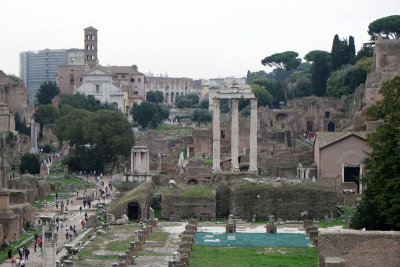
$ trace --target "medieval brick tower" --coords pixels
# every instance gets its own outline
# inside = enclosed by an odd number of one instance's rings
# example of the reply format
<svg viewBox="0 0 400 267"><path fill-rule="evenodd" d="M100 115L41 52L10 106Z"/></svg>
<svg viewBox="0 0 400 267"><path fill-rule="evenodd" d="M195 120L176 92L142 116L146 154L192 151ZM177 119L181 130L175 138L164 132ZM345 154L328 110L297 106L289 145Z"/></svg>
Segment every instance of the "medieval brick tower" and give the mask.
<svg viewBox="0 0 400 267"><path fill-rule="evenodd" d="M84 55L85 65L87 65L90 69L96 66L98 58L97 57L97 53L98 49L97 44L98 44L97 35L97 29L96 29L92 27L89 27L84 29Z"/></svg>

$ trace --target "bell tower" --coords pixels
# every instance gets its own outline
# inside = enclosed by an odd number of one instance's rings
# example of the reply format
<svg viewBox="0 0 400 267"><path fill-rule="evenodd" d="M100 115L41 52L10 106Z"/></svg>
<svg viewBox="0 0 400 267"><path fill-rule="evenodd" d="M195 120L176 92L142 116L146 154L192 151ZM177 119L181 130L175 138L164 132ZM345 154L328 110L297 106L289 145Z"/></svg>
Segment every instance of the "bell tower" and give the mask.
<svg viewBox="0 0 400 267"><path fill-rule="evenodd" d="M98 49L97 45L98 45L97 33L97 29L94 28L90 26L90 27L84 29L84 59L85 65L87 65L89 69L90 69L96 66L98 60L97 53Z"/></svg>

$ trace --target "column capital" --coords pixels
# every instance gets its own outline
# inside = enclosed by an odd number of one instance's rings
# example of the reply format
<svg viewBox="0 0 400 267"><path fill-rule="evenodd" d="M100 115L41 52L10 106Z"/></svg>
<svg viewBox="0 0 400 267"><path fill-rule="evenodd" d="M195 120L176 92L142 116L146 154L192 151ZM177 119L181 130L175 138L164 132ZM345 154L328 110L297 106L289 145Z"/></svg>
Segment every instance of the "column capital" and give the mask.
<svg viewBox="0 0 400 267"><path fill-rule="evenodd" d="M220 103L220 99L218 98L214 98L212 99L213 103L213 107L214 107L218 105L219 108Z"/></svg>
<svg viewBox="0 0 400 267"><path fill-rule="evenodd" d="M237 105L238 107L239 99L235 98L233 98L231 99L230 100L232 107L235 107L235 109Z"/></svg>

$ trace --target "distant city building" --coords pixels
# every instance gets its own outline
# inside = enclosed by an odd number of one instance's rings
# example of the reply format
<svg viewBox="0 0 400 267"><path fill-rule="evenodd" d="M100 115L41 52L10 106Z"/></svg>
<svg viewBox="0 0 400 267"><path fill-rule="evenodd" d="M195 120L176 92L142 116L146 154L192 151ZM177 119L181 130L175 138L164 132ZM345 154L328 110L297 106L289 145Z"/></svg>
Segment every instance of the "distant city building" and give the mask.
<svg viewBox="0 0 400 267"><path fill-rule="evenodd" d="M145 92L152 91L157 91L157 90L162 92L164 96L164 100L167 104L171 104L175 103L177 96L182 96L193 92L193 79L189 78L180 78L158 77L145 77Z"/></svg>
<svg viewBox="0 0 400 267"><path fill-rule="evenodd" d="M100 66L98 58L98 30L92 27L84 28L84 49L71 50L68 55L68 60L66 65L59 66L58 70L57 85L59 86L61 94L72 94L79 91L83 88L88 89L87 81L84 87L84 80L87 79L90 74L90 70L98 67L102 70L112 75L112 80L113 86L120 88L122 90L123 98L123 107L118 104L118 109L125 112L131 108L134 103L139 103L145 99L145 75L138 71L138 67L136 65L128 66ZM99 100L104 98L99 96Z"/></svg>
<svg viewBox="0 0 400 267"><path fill-rule="evenodd" d="M199 96L199 99L202 100L207 94L208 96L209 88L209 81L204 79L200 79L202 80L194 80L193 83L193 88L192 93L193 93Z"/></svg>
<svg viewBox="0 0 400 267"><path fill-rule="evenodd" d="M113 83L117 86L121 88L124 93L127 93L127 103L126 101L127 106L132 107L134 103L140 104L141 101L145 99L145 75L138 71L138 67L135 65L130 66L105 66L104 69L108 70L113 76Z"/></svg>
<svg viewBox="0 0 400 267"><path fill-rule="evenodd" d="M68 49L44 49L46 50L34 51L26 51L20 53L20 77L24 82L27 89L28 101L29 104L34 104L36 92L39 90L40 86L43 82L49 81L56 82L57 74L59 65L67 65L67 57L70 50Z"/></svg>
<svg viewBox="0 0 400 267"><path fill-rule="evenodd" d="M82 85L75 89L75 93L79 93L87 96L92 95L95 99L101 103L107 103L113 106L117 110L124 112L127 105L124 100L123 92L121 88L113 84L113 75L105 68L100 66L96 66L90 70L83 73L83 80Z"/></svg>

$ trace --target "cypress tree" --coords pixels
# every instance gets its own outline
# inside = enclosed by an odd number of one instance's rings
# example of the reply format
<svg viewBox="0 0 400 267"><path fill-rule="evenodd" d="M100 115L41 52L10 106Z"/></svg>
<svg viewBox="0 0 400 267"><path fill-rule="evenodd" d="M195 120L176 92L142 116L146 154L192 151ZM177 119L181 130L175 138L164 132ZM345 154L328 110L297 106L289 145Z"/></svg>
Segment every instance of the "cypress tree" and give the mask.
<svg viewBox="0 0 400 267"><path fill-rule="evenodd" d="M349 62L350 64L354 64L356 61L356 56L355 58L356 53L354 41L354 37L353 36L349 36L349 42L348 46L349 56Z"/></svg>
<svg viewBox="0 0 400 267"><path fill-rule="evenodd" d="M332 70L334 71L338 69L342 66L342 44L340 40L338 35L336 34L334 37L331 53Z"/></svg>

